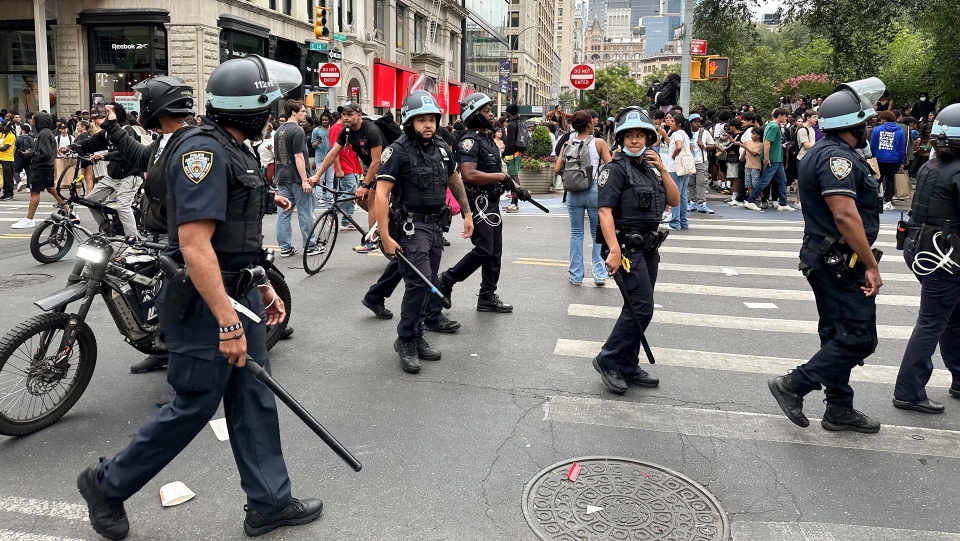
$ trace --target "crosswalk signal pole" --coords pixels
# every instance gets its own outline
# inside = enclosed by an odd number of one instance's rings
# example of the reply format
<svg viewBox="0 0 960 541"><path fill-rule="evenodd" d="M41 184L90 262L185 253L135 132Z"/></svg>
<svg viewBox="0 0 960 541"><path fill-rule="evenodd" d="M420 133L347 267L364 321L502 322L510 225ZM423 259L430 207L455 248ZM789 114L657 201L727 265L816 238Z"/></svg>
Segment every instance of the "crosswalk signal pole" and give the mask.
<svg viewBox="0 0 960 541"><path fill-rule="evenodd" d="M679 104L683 109L683 115L690 116L690 106L691 76L691 45L693 24L694 4L694 0L684 0L683 26L681 46L682 50L681 71L681 79Z"/></svg>

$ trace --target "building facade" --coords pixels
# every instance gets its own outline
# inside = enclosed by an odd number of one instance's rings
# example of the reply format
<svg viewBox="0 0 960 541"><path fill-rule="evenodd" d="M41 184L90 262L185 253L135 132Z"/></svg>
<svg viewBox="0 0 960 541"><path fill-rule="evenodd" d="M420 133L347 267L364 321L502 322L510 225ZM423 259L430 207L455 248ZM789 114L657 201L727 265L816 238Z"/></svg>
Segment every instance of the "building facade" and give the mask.
<svg viewBox="0 0 960 541"><path fill-rule="evenodd" d="M572 68L577 62L578 56L577 51L580 38L577 34L577 27L575 21L576 9L575 0L557 0L557 12L555 18L556 25L554 49L559 56L559 69L560 75L559 88L560 92L572 89L569 80L569 74Z"/></svg>
<svg viewBox="0 0 960 541"><path fill-rule="evenodd" d="M655 56L667 52L675 52L673 48L675 32L675 30L681 26L681 17L676 15L668 15L664 16L659 16L643 17L641 23L644 28L644 33L646 41L644 52L646 56Z"/></svg>
<svg viewBox="0 0 960 541"><path fill-rule="evenodd" d="M508 20L508 0L463 0L468 12L463 25L464 40L462 50L463 82L476 90L490 95L497 105L497 114L508 98L511 86L511 61L508 49L509 40L507 36Z"/></svg>
<svg viewBox="0 0 960 541"><path fill-rule="evenodd" d="M543 105L549 103L551 90L554 80L554 22L557 0L510 0L508 31L512 56L511 61L513 100L522 105Z"/></svg>
<svg viewBox="0 0 960 541"><path fill-rule="evenodd" d="M627 66L630 70L630 77L641 82L643 78L643 70L642 63L645 57L644 51L645 43L644 37L624 39L612 39L604 37L604 29L596 19L589 27L585 33L584 42L584 48L585 62L597 69L602 69L613 66L620 65Z"/></svg>

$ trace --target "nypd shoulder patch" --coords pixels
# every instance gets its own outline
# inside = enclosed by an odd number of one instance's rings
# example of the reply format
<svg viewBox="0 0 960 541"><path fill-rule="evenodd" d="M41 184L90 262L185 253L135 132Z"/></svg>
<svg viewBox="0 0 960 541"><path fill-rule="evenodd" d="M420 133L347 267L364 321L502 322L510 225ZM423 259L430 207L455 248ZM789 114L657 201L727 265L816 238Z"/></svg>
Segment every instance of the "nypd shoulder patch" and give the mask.
<svg viewBox="0 0 960 541"><path fill-rule="evenodd" d="M848 176L853 171L853 164L851 160L841 157L831 157L829 163L831 172L837 179L842 180Z"/></svg>
<svg viewBox="0 0 960 541"><path fill-rule="evenodd" d="M197 185L208 175L212 168L214 154L209 151L190 151L183 154L181 158L183 170L187 177L189 179Z"/></svg>
<svg viewBox="0 0 960 541"><path fill-rule="evenodd" d="M609 177L610 172L609 169L605 169L599 174L598 181L598 187L604 187Z"/></svg>
<svg viewBox="0 0 960 541"><path fill-rule="evenodd" d="M380 161L381 164L385 164L389 160L393 154L394 149L391 147L386 147L381 154Z"/></svg>
<svg viewBox="0 0 960 541"><path fill-rule="evenodd" d="M463 139L460 143L460 148L464 151L469 151L473 148L474 144L474 140L471 138L465 138L467 139Z"/></svg>

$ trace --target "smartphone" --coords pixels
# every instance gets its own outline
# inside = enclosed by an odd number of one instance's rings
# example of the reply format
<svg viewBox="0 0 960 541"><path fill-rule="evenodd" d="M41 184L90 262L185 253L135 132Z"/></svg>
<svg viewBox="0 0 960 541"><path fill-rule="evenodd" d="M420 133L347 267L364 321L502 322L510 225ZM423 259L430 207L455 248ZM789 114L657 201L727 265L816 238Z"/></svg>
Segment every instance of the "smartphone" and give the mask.
<svg viewBox="0 0 960 541"><path fill-rule="evenodd" d="M91 115L95 115L102 118L106 118L106 111L105 104L104 95L100 93L93 93L92 98Z"/></svg>

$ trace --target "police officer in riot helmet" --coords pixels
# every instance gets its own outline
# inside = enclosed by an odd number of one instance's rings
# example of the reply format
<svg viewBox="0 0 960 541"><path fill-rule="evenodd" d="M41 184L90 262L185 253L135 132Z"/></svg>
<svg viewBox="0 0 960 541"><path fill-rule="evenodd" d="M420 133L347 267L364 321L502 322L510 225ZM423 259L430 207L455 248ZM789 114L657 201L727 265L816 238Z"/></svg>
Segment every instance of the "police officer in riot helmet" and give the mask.
<svg viewBox="0 0 960 541"><path fill-rule="evenodd" d="M960 104L953 104L943 109L937 116L931 129L930 140L935 148L934 156L917 173L917 186L906 231L898 227L898 243L905 242L904 259L921 283L921 293L919 317L903 356L894 392L893 405L898 408L930 413L943 413L944 405L927 398L925 387L933 371L932 356L938 345L945 365L952 375L951 396L960 399L960 238L960 132Z"/></svg>
<svg viewBox="0 0 960 541"><path fill-rule="evenodd" d="M435 97L425 90L414 90L405 98L402 108L403 134L381 153L377 179L378 184L376 209L378 223L390 225L380 228L382 248L386 256L394 256L399 250L411 265L401 263L398 268L406 284L394 348L398 352L401 368L408 373L417 373L422 369L419 360L439 361L442 353L429 345L423 337L427 300L431 287L418 276L412 265L435 283L442 252L442 229L450 215L445 203L447 186L465 209L467 204L463 185L456 171L456 164L451 150L441 138L435 136L441 113ZM464 238L473 235L472 215L468 212L464 218Z"/></svg>
<svg viewBox="0 0 960 541"><path fill-rule="evenodd" d="M815 144L800 163L799 186L805 223L800 268L814 292L819 315L820 350L806 363L785 375L769 380L768 386L786 416L798 426L807 427L809 422L803 411L803 396L825 387L826 407L821 423L824 430L878 433L881 424L853 408L853 390L849 384L851 370L871 355L877 346L876 311L875 298L883 285L877 265L882 252L870 248L878 234L882 198L871 168L856 150L867 146L866 123L875 113L872 105L884 90L884 84L877 77L840 85L819 107L819 126L826 136Z"/></svg>
<svg viewBox="0 0 960 541"><path fill-rule="evenodd" d="M518 185L502 171L500 152L494 140L492 102L491 97L479 92L471 92L461 103L461 117L467 129L460 138L457 149L460 163L460 174L466 187L469 208L475 218L475 231L471 238L474 248L452 267L440 275L438 286L446 298L451 296L453 285L466 279L480 268L482 274L477 310L482 312L511 313L514 306L502 302L496 293L501 267L502 245L502 230L499 200L504 191L512 191L525 201L530 199L529 192ZM441 310L441 302L433 296L430 300L428 312L432 316Z"/></svg>
<svg viewBox="0 0 960 541"><path fill-rule="evenodd" d="M163 256L185 265L190 280L174 280L174 271L164 276L155 301L169 356L168 380L177 392L174 401L158 410L138 431L128 446L114 457L88 467L78 476L77 485L88 506L92 528L108 539L124 539L130 528L122 503L140 490L182 451L215 414L222 399L242 488L247 496L244 532L253 537L283 526L305 524L319 517L323 507L319 499L298 500L291 497L290 482L281 449L275 396L244 367L248 356L269 370L266 346L266 324L282 321L285 307L268 283L262 266L262 220L267 204L272 204L255 155L243 140L258 137L269 114L269 106L301 80L296 68L254 56L226 61L213 71L207 83L205 128L183 139L165 164L169 247Z"/></svg>
<svg viewBox="0 0 960 541"><path fill-rule="evenodd" d="M599 228L596 241L601 243L606 254L606 266L611 274L621 273L625 291L644 330L650 324L654 310L653 296L660 258L658 249L669 231L658 229L664 207L680 204L679 190L657 153L650 148L657 139L657 131L641 107L629 107L620 111L616 119L615 134L616 143L621 149L601 171L598 177ZM617 394L625 393L629 384L645 387L657 387L660 380L639 367L641 337L628 307L624 306L612 331L593 363L606 387ZM629 269L621 266L624 260L629 261Z"/></svg>

